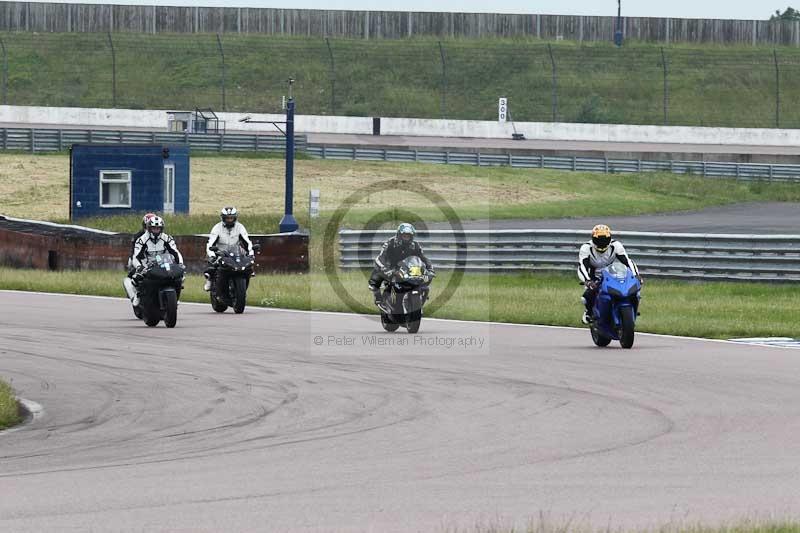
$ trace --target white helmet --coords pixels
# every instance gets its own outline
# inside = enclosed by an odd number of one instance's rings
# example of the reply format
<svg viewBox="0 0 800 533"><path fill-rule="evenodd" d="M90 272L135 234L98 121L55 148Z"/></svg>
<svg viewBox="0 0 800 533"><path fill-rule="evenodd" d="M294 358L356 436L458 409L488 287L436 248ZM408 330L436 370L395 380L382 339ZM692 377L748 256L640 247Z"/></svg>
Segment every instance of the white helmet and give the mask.
<svg viewBox="0 0 800 533"><path fill-rule="evenodd" d="M147 230L150 236L153 240L157 240L162 233L164 229L165 225L163 218L153 215L147 222Z"/></svg>
<svg viewBox="0 0 800 533"><path fill-rule="evenodd" d="M220 216L222 222L226 227L231 228L235 225L238 218L238 210L234 207L225 207L221 209Z"/></svg>

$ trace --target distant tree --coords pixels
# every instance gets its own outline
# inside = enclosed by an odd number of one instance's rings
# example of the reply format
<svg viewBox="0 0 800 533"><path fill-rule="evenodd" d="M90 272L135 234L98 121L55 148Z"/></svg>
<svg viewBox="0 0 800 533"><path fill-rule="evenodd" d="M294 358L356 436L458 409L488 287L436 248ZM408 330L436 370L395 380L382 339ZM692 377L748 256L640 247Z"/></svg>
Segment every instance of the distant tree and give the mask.
<svg viewBox="0 0 800 533"><path fill-rule="evenodd" d="M782 14L780 10L776 10L775 14L771 16L770 21L778 20L782 20L793 21L800 20L800 11L796 10L792 7L788 7Z"/></svg>

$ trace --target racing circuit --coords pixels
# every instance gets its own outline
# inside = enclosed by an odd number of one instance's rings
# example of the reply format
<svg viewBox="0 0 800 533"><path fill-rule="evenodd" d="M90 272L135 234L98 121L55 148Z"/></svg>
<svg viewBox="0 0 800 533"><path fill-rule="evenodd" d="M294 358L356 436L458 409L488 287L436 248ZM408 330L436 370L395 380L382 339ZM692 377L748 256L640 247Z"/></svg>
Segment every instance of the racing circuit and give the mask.
<svg viewBox="0 0 800 533"><path fill-rule="evenodd" d="M800 361L795 350L640 334L633 350L594 348L586 330L425 319L420 335L384 334L376 317L250 308L244 315L216 315L208 305L180 304L178 329L144 328L123 299L0 292L0 351L5 375L23 398L40 404L44 411L24 425L0 435L0 483L7 498L0 498L0 530L13 531L144 529L205 531L442 531L486 525L524 525L544 517L549 524L604 528L704 524L744 518L792 517L800 490L800 404Z"/></svg>

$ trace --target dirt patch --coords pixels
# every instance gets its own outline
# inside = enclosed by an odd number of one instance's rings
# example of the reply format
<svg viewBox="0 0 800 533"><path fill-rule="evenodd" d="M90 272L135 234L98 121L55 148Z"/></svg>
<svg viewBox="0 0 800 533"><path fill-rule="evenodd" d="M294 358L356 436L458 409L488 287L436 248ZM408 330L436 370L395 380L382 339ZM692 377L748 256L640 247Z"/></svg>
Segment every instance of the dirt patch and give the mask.
<svg viewBox="0 0 800 533"><path fill-rule="evenodd" d="M558 184L548 185L544 174L519 170L436 165L337 161L300 160L296 162L295 183L295 209L307 209L309 189L320 189L323 209L333 209L352 193L375 182L385 180L401 180L404 184L402 191L388 191L373 195L357 206L379 208L398 205L399 194L406 203L411 197L423 207L427 201L413 193L422 185L442 195L455 207L471 207L541 203L573 199L580 196L559 190ZM225 157L199 157L192 160L190 197L192 214L215 214L224 205L234 205L251 213L273 213L283 211L285 170L283 160ZM68 215L68 190L69 158L65 155L34 156L3 153L0 157L0 213L32 219L66 219Z"/></svg>
<svg viewBox="0 0 800 533"><path fill-rule="evenodd" d="M557 186L546 186L541 178L534 178L521 171L503 172L500 178L496 170L463 171L462 167L448 167L437 165L315 161L302 160L296 163L295 180L296 208L307 207L308 193L311 188L320 190L323 210L339 206L352 193L379 181L398 180L405 184L402 190L377 193L356 205L366 207L379 208L397 205L399 195L408 194L404 199L418 197L415 193L422 185L445 197L451 205L460 207L541 203L572 199L580 196L561 191ZM193 161L192 182L192 211L196 213L217 212L223 199L254 212L275 212L283 207L284 175L284 162L274 160L240 160L226 159L198 159Z"/></svg>
<svg viewBox="0 0 800 533"><path fill-rule="evenodd" d="M0 158L0 213L32 219L62 219L68 217L69 161L68 156L44 156L9 154L2 154Z"/></svg>

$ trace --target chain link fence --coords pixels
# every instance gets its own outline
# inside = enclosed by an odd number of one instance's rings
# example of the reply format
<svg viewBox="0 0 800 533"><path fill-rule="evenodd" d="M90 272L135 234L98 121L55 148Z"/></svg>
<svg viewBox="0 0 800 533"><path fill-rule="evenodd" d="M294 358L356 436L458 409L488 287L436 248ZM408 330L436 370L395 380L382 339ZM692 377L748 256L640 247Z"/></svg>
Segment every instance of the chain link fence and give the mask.
<svg viewBox="0 0 800 533"><path fill-rule="evenodd" d="M218 34L162 35L119 33L91 34L46 34L0 33L2 68L0 96L3 104L56 106L179 109L207 107L222 111L279 112L289 77L295 78L294 93L302 114L497 120L497 98L508 97L511 118L518 121L647 124L736 127L800 127L800 107L793 104L800 98L800 50L794 48L688 47L633 44L618 48L605 44L548 43L536 40L441 40L429 39L373 41L320 38L290 38Z"/></svg>

